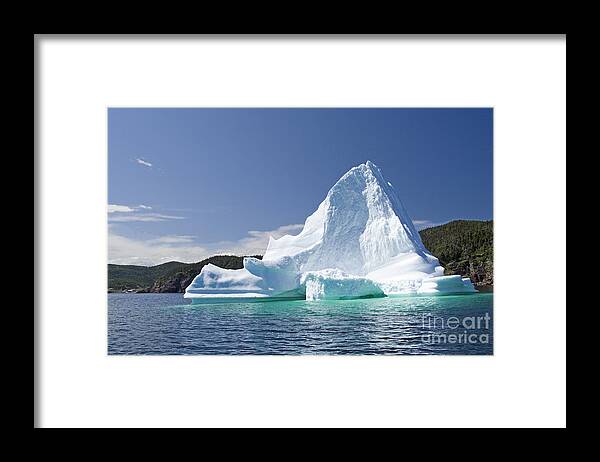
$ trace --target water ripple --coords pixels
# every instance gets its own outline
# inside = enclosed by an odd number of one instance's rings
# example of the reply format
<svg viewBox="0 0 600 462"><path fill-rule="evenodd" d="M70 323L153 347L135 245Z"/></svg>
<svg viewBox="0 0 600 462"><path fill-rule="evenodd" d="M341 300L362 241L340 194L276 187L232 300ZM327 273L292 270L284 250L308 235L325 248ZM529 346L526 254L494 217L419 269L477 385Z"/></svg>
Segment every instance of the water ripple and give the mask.
<svg viewBox="0 0 600 462"><path fill-rule="evenodd" d="M386 355L413 354L488 355L493 353L493 293L483 293L463 296L427 297L406 297L328 302L283 301L206 305L190 305L178 294L108 294L108 354L149 355L305 355ZM489 315L489 323L475 328L454 327L446 322L453 317L459 320L481 319ZM458 336L459 341L449 342Z"/></svg>

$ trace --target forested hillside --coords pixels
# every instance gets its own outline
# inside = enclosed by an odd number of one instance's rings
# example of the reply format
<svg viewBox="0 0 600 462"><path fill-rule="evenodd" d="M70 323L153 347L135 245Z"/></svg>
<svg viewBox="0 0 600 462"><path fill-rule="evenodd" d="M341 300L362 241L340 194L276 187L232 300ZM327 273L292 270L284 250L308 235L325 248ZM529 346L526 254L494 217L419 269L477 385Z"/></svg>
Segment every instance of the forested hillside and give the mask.
<svg viewBox="0 0 600 462"><path fill-rule="evenodd" d="M458 274L469 277L478 286L487 286L493 284L493 221L481 221L457 220L446 224L426 229L420 231L421 238L426 248L439 259L447 274Z"/></svg>

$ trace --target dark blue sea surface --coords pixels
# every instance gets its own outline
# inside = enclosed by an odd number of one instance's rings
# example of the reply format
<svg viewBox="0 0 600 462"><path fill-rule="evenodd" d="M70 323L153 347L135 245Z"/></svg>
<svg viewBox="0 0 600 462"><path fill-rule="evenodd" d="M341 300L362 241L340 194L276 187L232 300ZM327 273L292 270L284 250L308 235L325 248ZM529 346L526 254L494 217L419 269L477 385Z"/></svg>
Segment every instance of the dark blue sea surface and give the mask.
<svg viewBox="0 0 600 462"><path fill-rule="evenodd" d="M429 355L493 355L493 293L479 294L434 297L424 296L390 297L375 299L312 302L304 301L272 301L217 304L192 305L179 294L108 294L108 353L115 355L392 355L408 354Z"/></svg>

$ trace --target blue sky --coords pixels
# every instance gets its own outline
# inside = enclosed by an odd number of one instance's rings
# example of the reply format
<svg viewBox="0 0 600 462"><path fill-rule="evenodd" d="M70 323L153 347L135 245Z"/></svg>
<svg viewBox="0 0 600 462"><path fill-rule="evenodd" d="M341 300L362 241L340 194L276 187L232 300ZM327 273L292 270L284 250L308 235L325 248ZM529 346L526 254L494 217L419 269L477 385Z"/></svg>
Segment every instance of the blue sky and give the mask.
<svg viewBox="0 0 600 462"><path fill-rule="evenodd" d="M492 219L493 109L135 109L110 108L108 112L109 263L152 265L172 260L193 262L216 253L262 253L270 235L297 234L306 217L315 210L333 184L351 167L370 160L379 166L387 180L394 185L415 224L420 228L457 219Z"/></svg>

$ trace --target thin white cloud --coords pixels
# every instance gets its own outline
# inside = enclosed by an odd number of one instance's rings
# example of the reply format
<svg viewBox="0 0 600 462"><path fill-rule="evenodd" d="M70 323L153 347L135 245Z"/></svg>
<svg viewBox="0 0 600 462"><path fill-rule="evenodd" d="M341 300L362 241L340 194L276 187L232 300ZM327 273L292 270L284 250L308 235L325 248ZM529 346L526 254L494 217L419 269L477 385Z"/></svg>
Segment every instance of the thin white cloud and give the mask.
<svg viewBox="0 0 600 462"><path fill-rule="evenodd" d="M440 225L446 222L435 222L428 220L413 220L413 223L418 231L428 228Z"/></svg>
<svg viewBox="0 0 600 462"><path fill-rule="evenodd" d="M109 229L109 263L118 264L129 264L147 266L151 266L171 261L178 261L190 263L200 261L210 255L210 251L198 245L181 245L169 243L161 243L154 240L139 240L126 237L115 233Z"/></svg>
<svg viewBox="0 0 600 462"><path fill-rule="evenodd" d="M148 210L152 210L152 207L142 204L136 207L123 205L109 204L108 209L109 216L108 219L109 223L126 222L157 222L171 220L184 219L185 217L173 215L169 215L157 213L149 213Z"/></svg>
<svg viewBox="0 0 600 462"><path fill-rule="evenodd" d="M108 213L113 213L118 212L125 213L132 212L135 210L129 206L113 204L108 204Z"/></svg>
<svg viewBox="0 0 600 462"><path fill-rule="evenodd" d="M224 241L213 243L199 243L194 236L184 235L169 235L144 240L129 238L115 233L113 229L109 226L109 263L122 264L130 264L150 266L171 261L179 261L188 263L200 261L210 256L221 254L248 255L263 254L267 247L269 236L278 238L286 234L293 234L299 232L304 225L295 224L282 226L274 230L266 231L249 231L246 236L236 241Z"/></svg>
<svg viewBox="0 0 600 462"><path fill-rule="evenodd" d="M136 158L136 162L141 165L148 167L152 167L153 165L152 163L140 158Z"/></svg>
<svg viewBox="0 0 600 462"><path fill-rule="evenodd" d="M216 253L232 253L238 255L264 254L269 241L269 237L277 239L287 234L298 234L304 226L303 224L293 224L289 225L285 225L269 231L260 231L252 230L247 232L248 236L236 241L223 241L211 245L215 250Z"/></svg>
<svg viewBox="0 0 600 462"><path fill-rule="evenodd" d="M172 220L184 219L186 217L160 214L156 213L136 213L134 214L116 215L112 215L108 217L109 222L115 223L122 222L120 223L129 222L158 222Z"/></svg>
<svg viewBox="0 0 600 462"><path fill-rule="evenodd" d="M177 244L190 243L194 242L195 238L194 236L182 235L168 235L146 241L152 244Z"/></svg>

